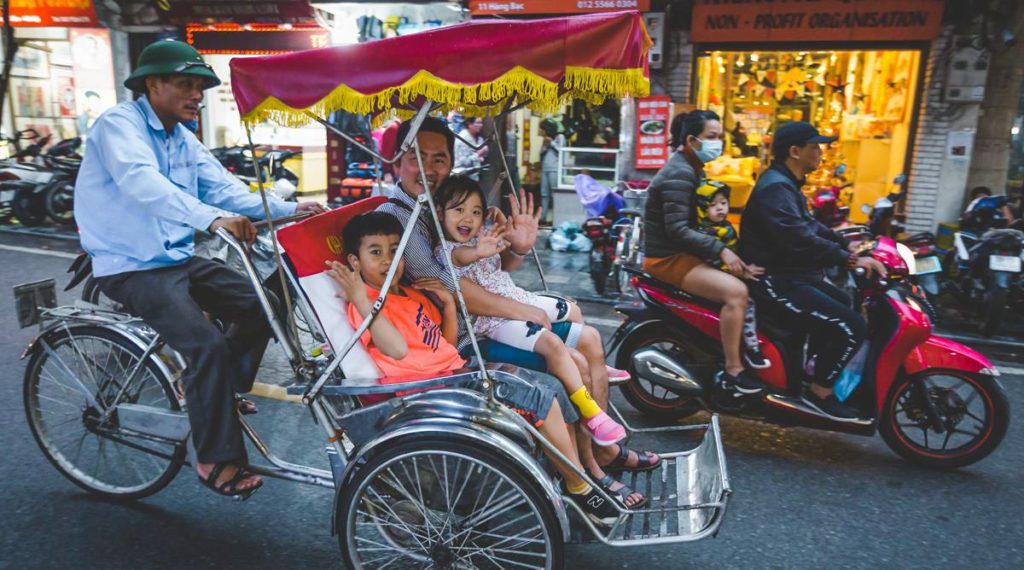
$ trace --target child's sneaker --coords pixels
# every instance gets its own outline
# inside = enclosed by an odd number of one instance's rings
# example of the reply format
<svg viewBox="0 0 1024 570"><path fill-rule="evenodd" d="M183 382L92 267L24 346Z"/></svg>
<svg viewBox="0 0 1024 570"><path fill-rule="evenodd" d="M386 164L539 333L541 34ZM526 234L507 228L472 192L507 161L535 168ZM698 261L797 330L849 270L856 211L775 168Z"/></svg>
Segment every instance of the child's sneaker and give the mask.
<svg viewBox="0 0 1024 570"><path fill-rule="evenodd" d="M745 362L750 368L757 369L765 369L771 367L771 362L763 353L759 347L755 348L745 348L743 352Z"/></svg>
<svg viewBox="0 0 1024 570"><path fill-rule="evenodd" d="M605 412L601 411L599 414L585 421L585 424L592 437L595 444L602 446L610 446L626 438L626 432L622 425L615 421Z"/></svg>
<svg viewBox="0 0 1024 570"><path fill-rule="evenodd" d="M629 371L622 370L606 365L606 369L608 376L609 385L615 385L625 383L632 379Z"/></svg>
<svg viewBox="0 0 1024 570"><path fill-rule="evenodd" d="M568 498L579 506L589 519L596 524L605 527L610 527L618 520L619 513L614 505L599 494L595 488L591 487L588 492L579 494L567 493Z"/></svg>

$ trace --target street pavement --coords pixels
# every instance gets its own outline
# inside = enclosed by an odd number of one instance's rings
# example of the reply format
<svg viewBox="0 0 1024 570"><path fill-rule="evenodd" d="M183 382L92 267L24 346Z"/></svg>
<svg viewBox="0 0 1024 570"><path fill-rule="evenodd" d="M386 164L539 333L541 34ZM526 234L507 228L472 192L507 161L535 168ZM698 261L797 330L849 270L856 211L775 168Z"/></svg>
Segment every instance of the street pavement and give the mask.
<svg viewBox="0 0 1024 570"><path fill-rule="evenodd" d="M1024 557L1024 527L1019 523L1024 497L1020 467L1024 462L1024 427L1013 421L1002 445L992 456L969 468L941 473L913 466L893 455L878 437L866 438L723 417L722 430L734 493L720 537L696 543L623 549L591 544L568 547L568 568L894 568L1019 567ZM0 304L0 323L5 333L0 340L0 430L4 452L0 472L5 498L0 509L0 568L199 568L293 568L338 566L338 543L330 534L332 491L271 480L247 503L225 500L200 487L187 468L160 494L132 504L91 497L61 477L37 449L25 421L21 395L24 364L18 357L35 329L18 330L11 297ZM301 405L261 399L254 423L273 449L285 459L326 468L324 436ZM65 270L76 247L75 242L2 234L0 240L0 290L9 292L15 284L55 277L60 290L67 281ZM586 255L544 255L551 288L584 298L587 292ZM1005 371L1002 381L1015 408L1024 396L1024 364L1009 350L989 353ZM583 301L584 314L607 336L618 320L609 305ZM686 445L670 433L636 436L633 442L663 453ZM272 345L259 380L279 382L285 367L278 347ZM632 424L645 425L617 393L612 396ZM516 274L521 284L536 285L527 267ZM71 301L73 292L60 294L60 302Z"/></svg>

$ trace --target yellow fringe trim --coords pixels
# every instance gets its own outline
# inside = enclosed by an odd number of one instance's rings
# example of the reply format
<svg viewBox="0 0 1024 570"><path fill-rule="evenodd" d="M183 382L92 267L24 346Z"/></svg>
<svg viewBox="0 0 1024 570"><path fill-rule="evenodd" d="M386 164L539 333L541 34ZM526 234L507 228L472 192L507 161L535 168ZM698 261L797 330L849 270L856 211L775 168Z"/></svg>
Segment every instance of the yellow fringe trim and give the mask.
<svg viewBox="0 0 1024 570"><path fill-rule="evenodd" d="M511 100L526 100L528 109L540 113L556 113L573 98L599 103L607 97L644 96L649 95L649 82L641 69L600 69L584 67L567 67L562 84L551 82L519 65L492 81L479 84L463 84L448 82L422 69L400 86L388 88L372 94L364 94L341 84L325 97L311 106L301 109L291 107L274 97L268 97L241 119L246 123L255 124L267 120L289 127L299 127L313 122L309 114L324 118L331 112L342 110L361 115L376 113L406 117L414 113L403 109L392 109L391 104L396 97L398 105L414 104L420 97L442 104L442 112L452 107L473 115L483 115L501 110Z"/></svg>

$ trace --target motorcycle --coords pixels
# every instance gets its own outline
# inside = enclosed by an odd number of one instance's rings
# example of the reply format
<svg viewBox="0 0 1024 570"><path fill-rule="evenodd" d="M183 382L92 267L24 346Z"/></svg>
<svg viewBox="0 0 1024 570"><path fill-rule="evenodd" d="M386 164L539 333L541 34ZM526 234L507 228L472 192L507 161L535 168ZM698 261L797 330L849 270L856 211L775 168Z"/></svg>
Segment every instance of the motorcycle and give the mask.
<svg viewBox="0 0 1024 570"><path fill-rule="evenodd" d="M1007 228L1007 221L1001 212L1006 202L1006 196L991 196L980 199L960 220L961 230L954 233L954 247L947 257L948 276L953 282L961 300L977 307L981 320L980 331L988 337L997 332L1002 323L1007 305L1022 299L1022 253L1024 249L1024 236L1019 220L1013 227Z"/></svg>
<svg viewBox="0 0 1024 570"><path fill-rule="evenodd" d="M625 183L619 182L614 191L623 198L625 206L614 211L605 211L604 215L587 218L582 227L583 231L592 244L588 269L596 292L604 297L611 291L620 296L629 292L628 275L623 269L624 265L640 266L642 262L642 240L643 216L647 193L645 188L636 187L639 183Z"/></svg>
<svg viewBox="0 0 1024 570"><path fill-rule="evenodd" d="M277 149L265 151L256 161L263 177L263 181L269 184L269 192L283 200L292 201L297 201L297 187L299 180L298 175L284 165L285 161L300 155L302 151ZM241 146L215 148L210 150L211 154L230 172L238 178L248 187L252 189L258 184L257 173L252 161L250 148Z"/></svg>
<svg viewBox="0 0 1024 570"><path fill-rule="evenodd" d="M42 136L33 129L26 129L16 133L15 138L4 138L5 141L13 146L15 151L10 157L0 162L0 208L3 212L3 217L8 218L13 214L24 226L37 226L45 220L45 209L41 198L35 191L38 185L48 183L53 177L53 173L38 162L43 149L52 140L50 135ZM33 141L23 149L20 143L25 140Z"/></svg>
<svg viewBox="0 0 1024 570"><path fill-rule="evenodd" d="M37 185L34 191L39 197L46 215L54 222L59 225L74 226L74 189L82 158L77 152L81 144L81 139L77 137L62 141L52 146L43 156L44 164L54 172L54 176L48 183Z"/></svg>
<svg viewBox="0 0 1024 570"><path fill-rule="evenodd" d="M715 381L722 362L718 307L637 271L632 281L642 302L617 305L616 309L627 317L609 342L608 352L615 351L616 366L628 370L633 378L619 387L628 402L644 414L663 420L676 420L705 409L745 417L869 436L878 432L891 449L908 460L931 467L950 468L972 464L990 454L1004 437L1010 417L1007 396L997 379L998 371L987 358L967 347L933 334L929 318L906 285L910 255L897 249L893 239L882 236L873 244L868 253L887 267L890 276L869 278L855 272L871 331L861 381L844 402L860 410L860 419L842 420L823 415L803 402L801 395L813 372L815 356L808 336L795 333L768 314L759 314L759 340L771 366L754 372L770 388L762 396L742 396Z"/></svg>

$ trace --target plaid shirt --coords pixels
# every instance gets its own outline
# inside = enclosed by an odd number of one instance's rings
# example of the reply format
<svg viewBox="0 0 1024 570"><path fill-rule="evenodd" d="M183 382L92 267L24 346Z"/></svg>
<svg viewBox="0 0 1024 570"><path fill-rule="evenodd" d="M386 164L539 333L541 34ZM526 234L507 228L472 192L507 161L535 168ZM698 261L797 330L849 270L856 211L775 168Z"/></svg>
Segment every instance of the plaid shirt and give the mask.
<svg viewBox="0 0 1024 570"><path fill-rule="evenodd" d="M403 255L405 275L411 280L426 278L437 278L454 294L454 283L450 271L439 263L434 255L434 223L426 207L421 212ZM416 206L416 199L408 195L399 184L391 195L393 199L408 207L389 202L380 205L376 210L395 216L404 227L408 225L412 207ZM470 344L466 324L459 318L458 341L457 347L460 351Z"/></svg>

